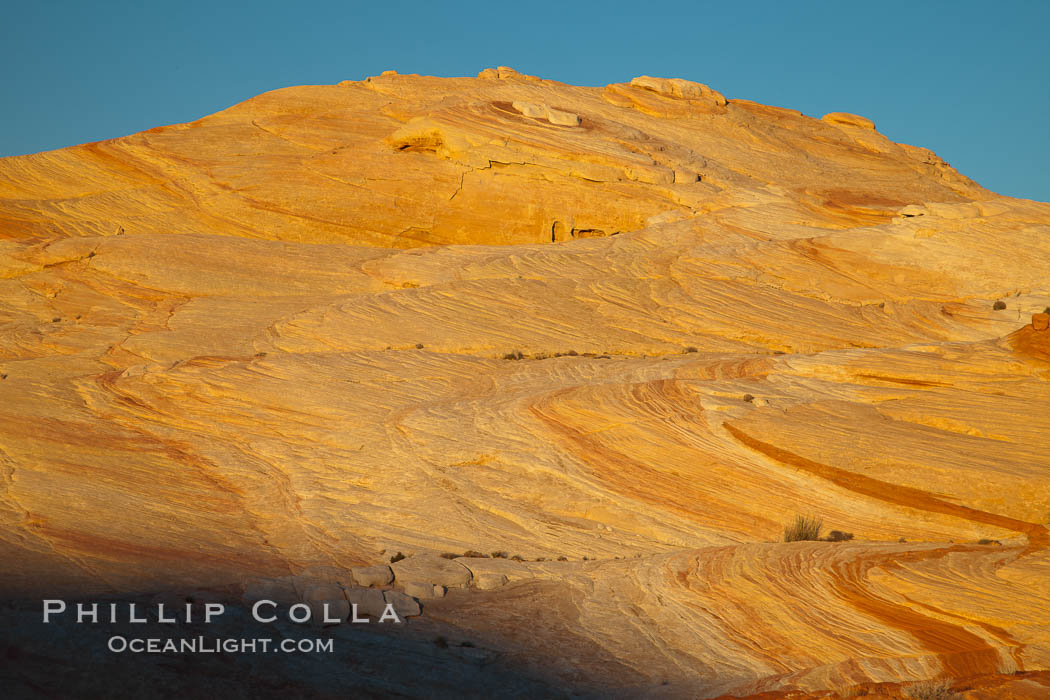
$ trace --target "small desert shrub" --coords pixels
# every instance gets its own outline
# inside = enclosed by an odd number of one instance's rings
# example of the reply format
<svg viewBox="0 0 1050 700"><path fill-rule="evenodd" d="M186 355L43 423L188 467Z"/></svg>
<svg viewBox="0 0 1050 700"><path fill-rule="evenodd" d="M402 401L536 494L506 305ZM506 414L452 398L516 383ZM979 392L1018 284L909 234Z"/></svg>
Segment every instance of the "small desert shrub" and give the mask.
<svg viewBox="0 0 1050 700"><path fill-rule="evenodd" d="M924 681L908 686L905 690L907 697L917 700L953 700L959 696L951 690L951 684L947 681Z"/></svg>
<svg viewBox="0 0 1050 700"><path fill-rule="evenodd" d="M1044 308L1043 313L1050 314L1050 306L1048 306Z"/></svg>
<svg viewBox="0 0 1050 700"><path fill-rule="evenodd" d="M415 349L423 349L424 347L425 346L421 343L417 343L415 347L417 348Z"/></svg>
<svg viewBox="0 0 1050 700"><path fill-rule="evenodd" d="M520 360L524 359L524 355L518 350L503 355L502 359L507 360Z"/></svg>
<svg viewBox="0 0 1050 700"><path fill-rule="evenodd" d="M797 515L794 523L784 529L784 542L791 542L809 540L819 540L822 523L822 519L807 516Z"/></svg>
<svg viewBox="0 0 1050 700"><path fill-rule="evenodd" d="M566 354L566 355L571 356L576 356L578 355L577 351L573 350L569 350Z"/></svg>
<svg viewBox="0 0 1050 700"><path fill-rule="evenodd" d="M488 555L474 550L469 550L465 552L461 556L471 558L488 558Z"/></svg>
<svg viewBox="0 0 1050 700"><path fill-rule="evenodd" d="M753 402L755 398L752 394L748 393L747 393L741 398L746 402Z"/></svg>
<svg viewBox="0 0 1050 700"><path fill-rule="evenodd" d="M521 555L517 555L517 554L509 558L513 559L512 560L520 562L524 562L525 560Z"/></svg>
<svg viewBox="0 0 1050 700"><path fill-rule="evenodd" d="M993 310L1002 310L1006 309L1006 305L1004 301L998 300L993 305Z"/></svg>
<svg viewBox="0 0 1050 700"><path fill-rule="evenodd" d="M825 540L832 542L839 542L852 540L854 537L853 533L846 532L835 530L831 530Z"/></svg>
<svg viewBox="0 0 1050 700"><path fill-rule="evenodd" d="M508 553L505 551L494 551L490 554L492 558L500 558L504 559L508 558Z"/></svg>
<svg viewBox="0 0 1050 700"><path fill-rule="evenodd" d="M451 560L456 558L460 555L453 553L448 552L440 553L440 557Z"/></svg>
<svg viewBox="0 0 1050 700"><path fill-rule="evenodd" d="M697 348L693 346L689 346L684 349L685 354L686 353L694 353L699 352Z"/></svg>
<svg viewBox="0 0 1050 700"><path fill-rule="evenodd" d="M563 555L557 558L558 561L567 561L567 557Z"/></svg>
<svg viewBox="0 0 1050 700"><path fill-rule="evenodd" d="M440 635L434 638L433 643L438 647L444 649L448 648L448 643L447 639L443 636Z"/></svg>
<svg viewBox="0 0 1050 700"><path fill-rule="evenodd" d="M399 551L394 555L390 557L390 562L395 563L402 560L406 558L404 554Z"/></svg>
<svg viewBox="0 0 1050 700"><path fill-rule="evenodd" d="M1001 545L1001 542L997 540L983 538L978 541L978 545L990 545L994 544L997 545Z"/></svg>

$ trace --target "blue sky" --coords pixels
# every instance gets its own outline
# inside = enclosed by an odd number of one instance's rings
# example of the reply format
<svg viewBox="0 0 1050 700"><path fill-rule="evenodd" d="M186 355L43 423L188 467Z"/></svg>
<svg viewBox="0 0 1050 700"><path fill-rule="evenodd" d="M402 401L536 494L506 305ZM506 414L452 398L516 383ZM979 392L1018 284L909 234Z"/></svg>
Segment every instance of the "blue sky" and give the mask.
<svg viewBox="0 0 1050 700"><path fill-rule="evenodd" d="M602 85L646 74L705 82L728 96L793 108L815 117L831 111L855 112L873 119L879 130L894 140L931 148L963 173L1002 194L1050 201L1050 1L947 2L671 2L378 2L234 2L73 1L5 2L0 37L0 155L22 154L124 135L164 124L190 121L272 88L364 78L387 69L444 76L471 75L488 66L509 65L521 71L575 84Z"/></svg>

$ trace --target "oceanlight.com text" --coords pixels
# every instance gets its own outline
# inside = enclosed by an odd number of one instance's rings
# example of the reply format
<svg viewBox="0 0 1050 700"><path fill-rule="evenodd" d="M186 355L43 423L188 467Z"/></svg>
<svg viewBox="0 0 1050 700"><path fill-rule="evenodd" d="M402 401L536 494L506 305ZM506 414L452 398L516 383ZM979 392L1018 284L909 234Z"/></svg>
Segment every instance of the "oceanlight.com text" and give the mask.
<svg viewBox="0 0 1050 700"><path fill-rule="evenodd" d="M330 653L334 652L333 639L286 639L276 640L269 638L210 638L201 636L194 638L172 639L127 637L116 635L108 639L107 647L110 652L119 653L307 653Z"/></svg>

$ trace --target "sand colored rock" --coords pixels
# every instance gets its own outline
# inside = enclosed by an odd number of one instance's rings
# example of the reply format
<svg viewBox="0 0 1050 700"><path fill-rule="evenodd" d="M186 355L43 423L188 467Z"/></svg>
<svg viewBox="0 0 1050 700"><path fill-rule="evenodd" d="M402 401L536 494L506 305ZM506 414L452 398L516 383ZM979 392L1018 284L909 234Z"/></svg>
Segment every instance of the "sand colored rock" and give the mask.
<svg viewBox="0 0 1050 700"><path fill-rule="evenodd" d="M417 600L404 592L393 590L384 591L384 596L385 602L391 606L398 618L402 619L417 616L421 614L421 608Z"/></svg>
<svg viewBox="0 0 1050 700"><path fill-rule="evenodd" d="M252 604L262 600L268 600L278 604L291 605L301 601L301 595L289 578L268 579L262 578L260 579L251 579L244 584L243 600L247 603Z"/></svg>
<svg viewBox="0 0 1050 700"><path fill-rule="evenodd" d="M0 162L0 550L0 588L13 595L166 591L228 586L246 599L299 600L310 586L356 583L344 595L364 615L381 616L390 584L427 601L424 613L564 682L701 697L904 683L943 675L991 678L1007 660L1024 673L1050 667L1046 522L1050 507L1050 334L1043 309L1050 305L1050 205L989 193L926 149L891 142L862 117L834 112L821 119L722 95L698 83L645 77L600 88L571 87L501 67L456 80L388 73L361 81L277 90L191 123ZM799 512L856 537L850 542L777 542ZM438 557L468 550L509 553L531 561ZM478 592L468 584L503 577L512 584Z"/></svg>
<svg viewBox="0 0 1050 700"><path fill-rule="evenodd" d="M458 562L433 555L417 555L391 564L396 583L416 582L444 586L450 588L458 588L465 587L471 580L471 571Z"/></svg>
<svg viewBox="0 0 1050 700"><path fill-rule="evenodd" d="M369 567L353 567L352 572L354 581L357 585L366 587L377 586L383 586L389 584L393 581L393 573L390 567L386 565L377 565Z"/></svg>
<svg viewBox="0 0 1050 700"><path fill-rule="evenodd" d="M307 568L299 574L291 577L292 584L301 598L306 599L306 593L311 589L319 586L328 588L353 585L354 581L350 571L337 567L325 565L314 565Z"/></svg>
<svg viewBox="0 0 1050 700"><path fill-rule="evenodd" d="M349 588L344 591L346 600L352 607L350 618L352 623L354 617L359 618L378 618L383 615L387 601L384 596L384 591L366 588Z"/></svg>
<svg viewBox="0 0 1050 700"><path fill-rule="evenodd" d="M488 573L484 573L477 576L473 581L473 585L479 590L492 590L503 586L508 583L508 578L505 574Z"/></svg>
<svg viewBox="0 0 1050 700"><path fill-rule="evenodd" d="M303 594L303 602L309 605L311 613L310 623L316 626L330 624L337 624L346 621L351 611L350 604L346 598L343 589L335 584L317 584L306 589Z"/></svg>
<svg viewBox="0 0 1050 700"><path fill-rule="evenodd" d="M414 598L422 600L430 599L443 596L445 592L444 586L437 586L433 584L413 581L407 581L401 587L403 592L407 595Z"/></svg>
<svg viewBox="0 0 1050 700"><path fill-rule="evenodd" d="M474 578L485 575L503 576L509 580L517 580L535 577L535 573L524 563L509 559L495 558L463 558L455 560L469 569Z"/></svg>

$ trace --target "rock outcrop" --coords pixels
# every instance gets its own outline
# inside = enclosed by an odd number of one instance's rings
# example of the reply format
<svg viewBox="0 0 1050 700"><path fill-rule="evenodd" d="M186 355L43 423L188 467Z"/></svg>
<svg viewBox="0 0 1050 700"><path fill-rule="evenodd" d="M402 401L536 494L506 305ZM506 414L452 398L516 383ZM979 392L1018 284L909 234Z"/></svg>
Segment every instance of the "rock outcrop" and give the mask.
<svg viewBox="0 0 1050 700"><path fill-rule="evenodd" d="M822 121L841 126L854 127L871 131L875 131L875 125L871 120L861 116L853 114L840 112L826 114L822 117Z"/></svg>
<svg viewBox="0 0 1050 700"><path fill-rule="evenodd" d="M720 106L725 106L727 102L726 98L720 93L703 84L680 79L666 79L647 76L640 76L631 80L630 85L672 97L689 100L709 100Z"/></svg>

